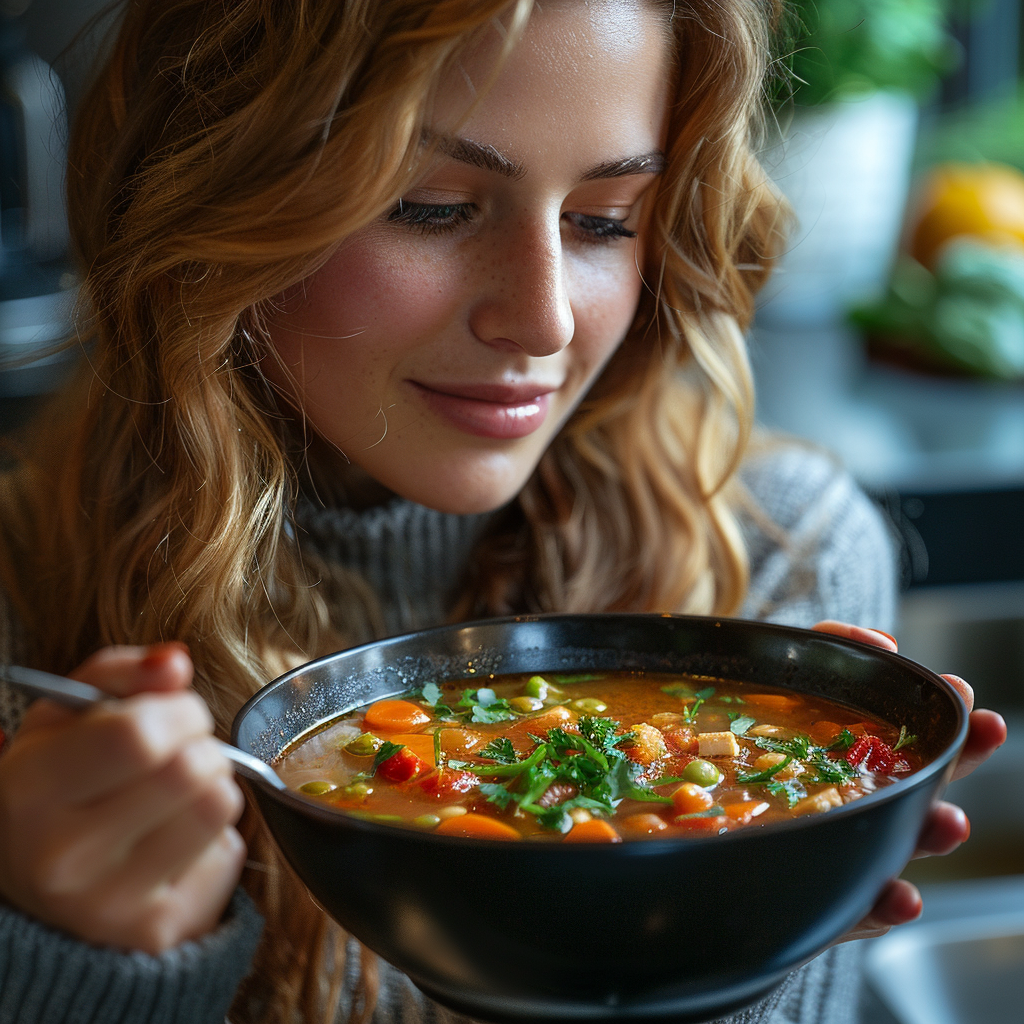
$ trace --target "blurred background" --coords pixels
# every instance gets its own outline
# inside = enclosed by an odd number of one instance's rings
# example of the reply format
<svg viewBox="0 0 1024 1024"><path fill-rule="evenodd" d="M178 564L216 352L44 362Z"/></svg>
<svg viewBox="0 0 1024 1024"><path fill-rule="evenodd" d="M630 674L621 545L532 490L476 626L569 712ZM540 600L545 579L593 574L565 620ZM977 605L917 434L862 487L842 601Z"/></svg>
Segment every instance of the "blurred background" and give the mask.
<svg viewBox="0 0 1024 1024"><path fill-rule="evenodd" d="M766 426L824 446L845 463L888 515L900 551L904 586L898 630L901 652L940 671L958 673L974 684L980 702L1007 715L1012 739L984 770L952 788L975 824L972 841L953 856L912 864L907 876L932 887L946 916L1016 899L1024 924L1024 754L1024 105L1022 0L790 0L791 24L780 50L793 77L780 76L762 162L794 207L798 223L788 251L763 298L749 340L759 388L759 420ZM71 43L102 0L0 0L0 434L15 428L58 383L72 358L49 351L68 331L77 282L68 256L62 192L67 111L74 110L90 60L102 41L104 22ZM883 982L864 1012L865 1023L916 1021L895 1005ZM969 1024L964 1011L925 1018L925 1024ZM984 1024L1020 1019L1017 1003L1009 1017L987 1009Z"/></svg>

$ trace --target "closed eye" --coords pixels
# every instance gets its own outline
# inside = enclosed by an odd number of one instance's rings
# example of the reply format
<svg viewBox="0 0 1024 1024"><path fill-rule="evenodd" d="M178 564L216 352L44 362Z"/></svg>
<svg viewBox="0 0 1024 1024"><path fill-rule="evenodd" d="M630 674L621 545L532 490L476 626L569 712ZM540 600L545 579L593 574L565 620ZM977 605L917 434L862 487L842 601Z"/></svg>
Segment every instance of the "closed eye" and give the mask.
<svg viewBox="0 0 1024 1024"><path fill-rule="evenodd" d="M396 207L388 214L388 221L402 224L424 234L441 234L451 232L471 220L475 209L474 205L469 203L451 204L430 204L416 203L400 200Z"/></svg>
<svg viewBox="0 0 1024 1024"><path fill-rule="evenodd" d="M628 239L636 237L636 232L629 229L625 226L625 221L613 218L598 217L576 213L567 213L563 215L575 229L580 238L587 242L598 243L606 243L613 242L618 239Z"/></svg>

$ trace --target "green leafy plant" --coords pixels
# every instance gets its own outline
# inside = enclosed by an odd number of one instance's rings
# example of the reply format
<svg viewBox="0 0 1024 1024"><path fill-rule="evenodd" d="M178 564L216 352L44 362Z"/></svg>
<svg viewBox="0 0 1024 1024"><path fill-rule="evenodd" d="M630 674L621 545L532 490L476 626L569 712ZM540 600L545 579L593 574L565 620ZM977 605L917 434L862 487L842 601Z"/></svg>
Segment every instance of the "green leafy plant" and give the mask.
<svg viewBox="0 0 1024 1024"><path fill-rule="evenodd" d="M944 74L956 67L959 48L947 28L947 19L955 0L791 0L788 26L790 62L794 80L793 97L800 105L814 105L878 89L902 89L921 97L929 93Z"/></svg>

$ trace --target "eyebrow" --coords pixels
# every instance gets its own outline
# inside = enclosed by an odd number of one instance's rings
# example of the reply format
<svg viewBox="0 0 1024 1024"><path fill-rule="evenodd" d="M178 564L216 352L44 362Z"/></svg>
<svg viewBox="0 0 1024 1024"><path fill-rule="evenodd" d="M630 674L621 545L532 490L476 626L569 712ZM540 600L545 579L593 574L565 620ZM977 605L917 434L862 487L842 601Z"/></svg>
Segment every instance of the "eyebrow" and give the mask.
<svg viewBox="0 0 1024 1024"><path fill-rule="evenodd" d="M509 159L492 146L457 137L426 133L423 138L425 143L436 143L439 152L452 159L491 171L513 180L519 180L525 176L526 168L522 163ZM579 180L586 181L619 177L637 174L657 174L662 172L666 165L665 155L660 150L645 154L604 162L584 172Z"/></svg>

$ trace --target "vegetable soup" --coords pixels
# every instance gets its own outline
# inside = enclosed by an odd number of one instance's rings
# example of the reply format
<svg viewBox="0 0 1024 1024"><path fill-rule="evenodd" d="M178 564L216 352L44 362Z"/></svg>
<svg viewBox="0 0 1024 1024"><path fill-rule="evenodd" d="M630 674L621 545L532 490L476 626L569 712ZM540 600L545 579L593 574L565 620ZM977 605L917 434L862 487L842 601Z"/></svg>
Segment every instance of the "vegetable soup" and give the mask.
<svg viewBox="0 0 1024 1024"><path fill-rule="evenodd" d="M718 679L649 673L542 674L492 677L483 688L473 680L427 685L396 698L376 701L333 721L295 742L274 767L290 787L355 816L447 834L480 838L602 842L724 832L829 811L886 785L922 766L907 731L819 697Z"/></svg>

